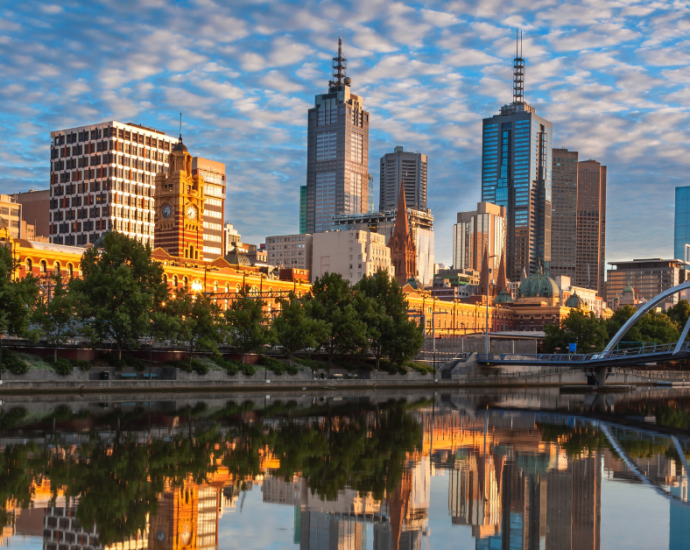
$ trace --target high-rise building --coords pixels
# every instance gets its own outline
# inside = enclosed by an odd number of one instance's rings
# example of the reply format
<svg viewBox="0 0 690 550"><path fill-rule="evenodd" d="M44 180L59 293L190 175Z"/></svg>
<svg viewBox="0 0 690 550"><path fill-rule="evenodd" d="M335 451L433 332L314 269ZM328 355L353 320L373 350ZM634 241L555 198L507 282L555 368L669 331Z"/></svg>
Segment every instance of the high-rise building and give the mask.
<svg viewBox="0 0 690 550"><path fill-rule="evenodd" d="M578 165L578 152L565 149L553 149L552 172L552 222L551 245L551 276L562 275L575 280L577 256L577 236L575 231L577 224Z"/></svg>
<svg viewBox="0 0 690 550"><path fill-rule="evenodd" d="M686 261L690 259L686 248L690 243L690 186L675 187L675 209L674 232L674 259Z"/></svg>
<svg viewBox="0 0 690 550"><path fill-rule="evenodd" d="M372 213L375 211L374 194L374 179L373 174L368 174L368 192L367 209L367 213Z"/></svg>
<svg viewBox="0 0 690 550"><path fill-rule="evenodd" d="M403 181L408 208L415 210L427 210L427 156L420 153L405 152L402 146L396 146L393 153L387 153L380 159L380 193L379 210L384 211L395 209L398 202L398 196L400 189L400 182Z"/></svg>
<svg viewBox="0 0 690 550"><path fill-rule="evenodd" d="M175 140L161 131L134 124L111 121L102 123L51 132L50 238L52 243L80 246L95 242L102 233L109 230L121 232L144 243L153 245L154 199L155 174L168 172L168 157Z"/></svg>
<svg viewBox="0 0 690 550"><path fill-rule="evenodd" d="M31 190L27 192L17 193L13 195L17 203L21 204L22 212L22 220L28 225L33 225L34 236L46 237L49 235L50 227L50 188L43 190Z"/></svg>
<svg viewBox="0 0 690 550"><path fill-rule="evenodd" d="M155 197L156 202L155 221L155 237L156 247L160 247L172 256L200 261L204 259L203 241L204 242L205 198L203 177L200 173L192 174L192 158L180 137L180 141L173 146L170 156L170 171L169 176L162 172L155 176Z"/></svg>
<svg viewBox="0 0 690 550"><path fill-rule="evenodd" d="M552 165L552 123L536 115L535 108L524 102L524 58L516 52L514 63L513 102L502 107L497 115L483 120L482 181L482 202L489 202L506 208L508 229L507 256L507 275L509 280L518 280L524 270L527 275L537 273L542 263L548 268L551 261Z"/></svg>
<svg viewBox="0 0 690 550"><path fill-rule="evenodd" d="M266 238L267 264L283 268L291 268L307 270L311 270L312 254L312 236L308 234L299 234L297 235L290 235L270 236Z"/></svg>
<svg viewBox="0 0 690 550"><path fill-rule="evenodd" d="M643 301L648 301L662 292L686 281L687 275L686 264L680 260L655 258L649 259L634 259L630 261L611 262L612 269L607 270L606 293L606 301L615 308L621 304L620 299L626 294L636 296ZM677 303L679 294L675 294L663 305L668 306Z"/></svg>
<svg viewBox="0 0 690 550"><path fill-rule="evenodd" d="M223 239L226 190L226 183L225 164L200 157L194 157L192 161L192 175L199 174L204 180L204 210L203 233L203 244L204 260L210 261L223 256Z"/></svg>
<svg viewBox="0 0 690 550"><path fill-rule="evenodd" d="M453 268L456 269L480 271L485 249L488 247L489 264L495 279L502 256L505 252L507 232L506 211L505 207L482 202L477 204L477 210L468 212L461 212L457 214L457 222L454 226L453 237Z"/></svg>
<svg viewBox="0 0 690 550"><path fill-rule="evenodd" d="M306 233L307 225L307 187L308 186L304 185L300 187L300 208L299 227L299 231L302 235Z"/></svg>
<svg viewBox="0 0 690 550"><path fill-rule="evenodd" d="M577 246L576 271L574 280L575 285L595 290L602 298L606 299L605 272L605 244L607 167L601 165L596 159L578 162L577 221Z"/></svg>
<svg viewBox="0 0 690 550"><path fill-rule="evenodd" d="M342 56L342 39L339 39L338 57L333 58L333 79L329 83L329 92L315 96L315 105L308 113L307 211L306 232L311 234L330 230L333 216L345 214L357 214L367 212L368 188L369 113L364 110L363 99L350 91L351 79L346 76L347 59Z"/></svg>

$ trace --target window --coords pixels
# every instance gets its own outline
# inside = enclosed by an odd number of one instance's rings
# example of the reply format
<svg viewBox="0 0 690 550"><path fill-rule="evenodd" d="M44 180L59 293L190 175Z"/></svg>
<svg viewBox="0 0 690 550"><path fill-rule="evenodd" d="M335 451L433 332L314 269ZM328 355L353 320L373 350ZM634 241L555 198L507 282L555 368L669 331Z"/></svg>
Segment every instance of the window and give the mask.
<svg viewBox="0 0 690 550"><path fill-rule="evenodd" d="M336 150L337 136L336 132L321 132L316 135L316 161L319 162L327 161L336 159Z"/></svg>
<svg viewBox="0 0 690 550"><path fill-rule="evenodd" d="M356 133L351 133L350 136L350 161L355 162L361 164L363 161L363 135Z"/></svg>
<svg viewBox="0 0 690 550"><path fill-rule="evenodd" d="M27 273L31 273L33 268L32 260L31 259L27 259L26 262L26 271Z"/></svg>
<svg viewBox="0 0 690 550"><path fill-rule="evenodd" d="M214 281L214 292L218 292L218 282L216 281Z"/></svg>
<svg viewBox="0 0 690 550"><path fill-rule="evenodd" d="M173 275L173 286L176 288L178 288L178 280L177 275Z"/></svg>
<svg viewBox="0 0 690 550"><path fill-rule="evenodd" d="M184 276L182 280L183 286L183 288L187 288L188 284L188 280L186 276Z"/></svg>
<svg viewBox="0 0 690 550"><path fill-rule="evenodd" d="M40 272L43 273L47 273L47 265L45 260L42 260L40 263Z"/></svg>
<svg viewBox="0 0 690 550"><path fill-rule="evenodd" d="M73 278L73 266L70 262L67 266L67 268L68 274L70 279Z"/></svg>

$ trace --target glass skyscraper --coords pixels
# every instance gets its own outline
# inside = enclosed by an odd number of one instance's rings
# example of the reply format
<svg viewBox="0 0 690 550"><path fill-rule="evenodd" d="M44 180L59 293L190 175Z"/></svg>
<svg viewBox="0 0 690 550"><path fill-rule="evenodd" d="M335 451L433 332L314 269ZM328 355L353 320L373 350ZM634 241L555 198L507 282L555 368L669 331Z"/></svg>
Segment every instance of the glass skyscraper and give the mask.
<svg viewBox="0 0 690 550"><path fill-rule="evenodd" d="M333 58L333 79L329 83L329 93L315 95L315 106L309 110L308 119L307 207L306 232L311 234L331 230L334 215L359 214L368 212L368 157L369 113L363 109L363 99L350 91L351 79L346 76L346 60L342 55L342 42L341 38L337 57Z"/></svg>
<svg viewBox="0 0 690 550"><path fill-rule="evenodd" d="M674 233L674 259L685 261L685 249L686 245L690 245L690 186L675 187L675 210Z"/></svg>
<svg viewBox="0 0 690 550"><path fill-rule="evenodd" d="M506 207L508 220L507 267L508 278L513 281L520 280L523 269L527 275L536 273L541 263L548 271L551 259L552 163L552 123L536 115L535 109L523 101L524 59L516 57L514 66L515 70L513 103L501 107L499 114L483 120L482 183L482 201Z"/></svg>
<svg viewBox="0 0 690 550"><path fill-rule="evenodd" d="M299 234L306 234L307 222L307 186L300 186L300 206L299 229Z"/></svg>

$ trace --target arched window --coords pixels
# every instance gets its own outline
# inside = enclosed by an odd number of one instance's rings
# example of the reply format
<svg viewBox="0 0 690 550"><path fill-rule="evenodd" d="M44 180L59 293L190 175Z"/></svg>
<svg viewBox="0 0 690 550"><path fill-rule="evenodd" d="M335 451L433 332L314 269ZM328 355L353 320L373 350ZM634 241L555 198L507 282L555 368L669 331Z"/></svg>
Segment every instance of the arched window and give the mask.
<svg viewBox="0 0 690 550"><path fill-rule="evenodd" d="M177 275L173 275L173 285L176 290L178 287L178 279Z"/></svg>
<svg viewBox="0 0 690 550"><path fill-rule="evenodd" d="M41 260L40 265L40 272L43 273L47 273L47 264L45 260Z"/></svg>
<svg viewBox="0 0 690 550"><path fill-rule="evenodd" d="M249 293L252 296L258 296L259 294L259 290L256 286L252 286Z"/></svg>
<svg viewBox="0 0 690 550"><path fill-rule="evenodd" d="M185 288L187 288L188 284L188 280L186 276L183 276L183 280L182 280L184 289Z"/></svg>
<svg viewBox="0 0 690 550"><path fill-rule="evenodd" d="M228 308L228 299L225 299L224 302L224 309L227 310Z"/></svg>
<svg viewBox="0 0 690 550"><path fill-rule="evenodd" d="M167 287L168 281L168 279L167 274L163 274L163 280Z"/></svg>
<svg viewBox="0 0 690 550"><path fill-rule="evenodd" d="M68 263L67 268L68 274L70 279L73 278L74 273L73 270L73 265L70 263Z"/></svg>
<svg viewBox="0 0 690 550"><path fill-rule="evenodd" d="M55 275L60 275L61 271L61 266L59 262L55 262L54 267L54 271Z"/></svg>
<svg viewBox="0 0 690 550"><path fill-rule="evenodd" d="M32 260L28 258L27 257L26 264L26 271L27 273L31 273L33 268Z"/></svg>
<svg viewBox="0 0 690 550"><path fill-rule="evenodd" d="M236 292L239 293L241 292L241 286L242 285L238 284L236 286Z"/></svg>
<svg viewBox="0 0 690 550"><path fill-rule="evenodd" d="M226 283L225 286L225 292L228 293L229 293L229 283Z"/></svg>
<svg viewBox="0 0 690 550"><path fill-rule="evenodd" d="M218 282L216 281L214 281L214 292L218 292Z"/></svg>

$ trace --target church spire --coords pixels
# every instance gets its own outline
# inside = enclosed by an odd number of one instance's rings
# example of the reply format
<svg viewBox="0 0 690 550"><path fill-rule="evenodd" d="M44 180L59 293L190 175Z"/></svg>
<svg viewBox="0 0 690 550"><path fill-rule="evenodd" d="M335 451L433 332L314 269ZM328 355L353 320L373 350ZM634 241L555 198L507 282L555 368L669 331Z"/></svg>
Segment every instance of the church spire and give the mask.
<svg viewBox="0 0 690 550"><path fill-rule="evenodd" d="M404 183L404 181L401 177L401 186L399 194L394 232L397 234L399 233L403 238L407 236L409 232L409 225L408 221L406 201Z"/></svg>
<svg viewBox="0 0 690 550"><path fill-rule="evenodd" d="M387 246L391 249L391 263L393 264L397 281L402 287L409 279L413 279L417 277L416 257L416 248L414 240L409 227L405 194L404 183L401 179L401 185L393 234Z"/></svg>
<svg viewBox="0 0 690 550"><path fill-rule="evenodd" d="M505 250L502 250L501 252L499 268L497 280L496 291L500 292L507 289L506 265L505 264Z"/></svg>

